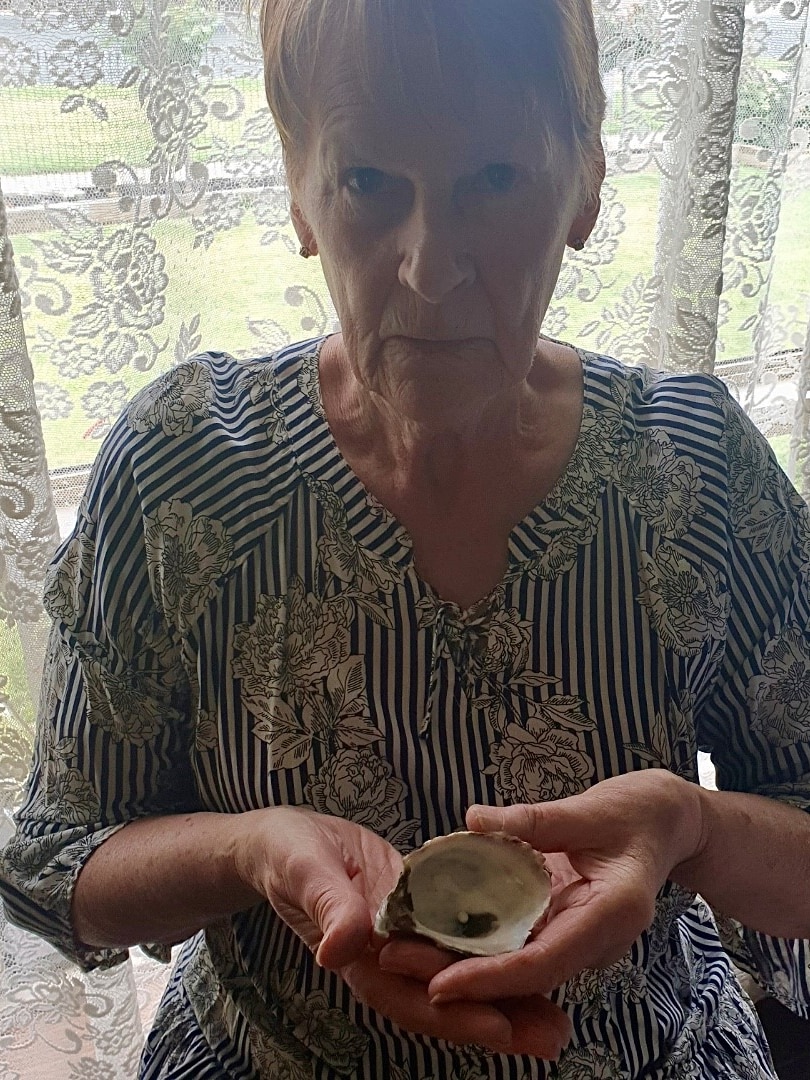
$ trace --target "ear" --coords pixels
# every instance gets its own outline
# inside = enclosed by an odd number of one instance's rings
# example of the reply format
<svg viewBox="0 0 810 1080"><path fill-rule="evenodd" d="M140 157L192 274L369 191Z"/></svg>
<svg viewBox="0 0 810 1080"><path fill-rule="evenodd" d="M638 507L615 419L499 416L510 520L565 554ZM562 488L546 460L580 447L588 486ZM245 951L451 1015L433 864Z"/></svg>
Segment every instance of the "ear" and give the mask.
<svg viewBox="0 0 810 1080"><path fill-rule="evenodd" d="M598 182L597 189L573 221L567 239L567 245L577 250L581 249L590 236L597 222L601 207L600 190L605 177L606 165L604 151L600 143L598 156L596 164L596 174Z"/></svg>
<svg viewBox="0 0 810 1080"><path fill-rule="evenodd" d="M291 204L290 212L294 228L302 247L307 249L313 255L318 255L318 246L313 233L297 201L293 200Z"/></svg>

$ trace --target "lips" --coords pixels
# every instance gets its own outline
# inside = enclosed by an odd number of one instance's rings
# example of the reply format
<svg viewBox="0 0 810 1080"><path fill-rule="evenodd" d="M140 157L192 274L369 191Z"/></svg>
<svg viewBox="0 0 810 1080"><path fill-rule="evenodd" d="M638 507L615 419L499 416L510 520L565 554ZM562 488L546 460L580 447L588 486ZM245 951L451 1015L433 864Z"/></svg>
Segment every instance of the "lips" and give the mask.
<svg viewBox="0 0 810 1080"><path fill-rule="evenodd" d="M465 346L486 344L491 339L481 336L449 336L437 334L406 334L401 333L387 336L384 340L392 341L399 340L414 346L433 348L444 345Z"/></svg>

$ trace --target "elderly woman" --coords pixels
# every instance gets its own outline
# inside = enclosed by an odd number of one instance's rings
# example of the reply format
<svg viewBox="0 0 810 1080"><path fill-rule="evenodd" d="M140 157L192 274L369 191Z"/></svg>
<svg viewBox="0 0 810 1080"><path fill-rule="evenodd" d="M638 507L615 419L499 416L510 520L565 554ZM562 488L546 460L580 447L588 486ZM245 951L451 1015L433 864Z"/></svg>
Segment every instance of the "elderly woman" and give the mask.
<svg viewBox="0 0 810 1080"><path fill-rule="evenodd" d="M2 863L8 912L87 966L117 964L134 943L184 943L144 1054L141 1076L155 1078L603 1078L763 1080L775 1076L757 1021L733 974L729 953L791 1007L807 1010L810 921L810 520L760 437L714 379L637 370L540 336L565 247L582 248L598 215L603 98L588 0L265 0L261 14L268 97L283 140L301 254L319 255L342 331L243 365L213 353L176 368L137 397L104 444L73 534L58 553L46 590L53 627L32 785ZM372 915L399 873L402 851L464 826L508 831L548 853L556 887L551 916L521 952L462 961L418 939L376 939ZM711 749L722 791L698 787L697 746Z"/></svg>

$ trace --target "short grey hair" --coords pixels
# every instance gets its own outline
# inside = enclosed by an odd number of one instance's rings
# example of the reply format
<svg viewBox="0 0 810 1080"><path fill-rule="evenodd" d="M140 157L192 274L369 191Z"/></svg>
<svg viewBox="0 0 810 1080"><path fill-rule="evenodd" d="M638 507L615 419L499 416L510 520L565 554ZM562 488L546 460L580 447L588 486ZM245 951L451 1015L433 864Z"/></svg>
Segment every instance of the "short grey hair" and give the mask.
<svg viewBox="0 0 810 1080"><path fill-rule="evenodd" d="M426 46L420 64L432 63L440 76L447 70L448 48L468 63L454 64L454 75L482 64L521 86L533 116L548 120L549 100L559 121L552 126L571 146L580 171L584 200L596 199L603 172L601 128L605 110L605 96L599 72L598 51L590 0L261 0L260 31L264 57L266 96L288 160L302 143L308 119L307 105L312 77L335 35L351 43L359 75L370 82L381 64L385 64L388 86L403 88L408 62L401 49L404 29L416 31Z"/></svg>

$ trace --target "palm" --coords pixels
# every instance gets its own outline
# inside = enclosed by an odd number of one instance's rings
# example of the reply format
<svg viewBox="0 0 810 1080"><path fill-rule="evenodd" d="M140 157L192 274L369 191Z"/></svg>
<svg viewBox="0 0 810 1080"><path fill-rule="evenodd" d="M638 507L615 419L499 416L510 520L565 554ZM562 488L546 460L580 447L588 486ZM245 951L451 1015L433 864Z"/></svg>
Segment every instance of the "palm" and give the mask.
<svg viewBox="0 0 810 1080"><path fill-rule="evenodd" d="M366 948L370 941L374 915L384 897L393 887L401 872L402 859L398 852L382 838L350 821L300 811L298 816L285 831L281 870L267 889L268 898L279 915L310 948L317 949L324 936L324 913L330 901L340 893L363 903L350 903L349 909L355 925L337 925L335 942L336 955L318 958L329 967L343 960L344 946L356 945L357 953Z"/></svg>
<svg viewBox="0 0 810 1080"><path fill-rule="evenodd" d="M501 957L465 960L437 974L430 984L432 993L453 999L487 1001L527 993L547 994L584 969L606 967L620 959L653 920L656 897L672 868L693 854L700 842L700 813L693 786L664 771L648 770L604 781L578 796L545 804L516 804L507 808L473 807L468 814L468 826L482 830L500 830L516 835L545 853L554 881L549 913L522 951Z"/></svg>
<svg viewBox="0 0 810 1080"><path fill-rule="evenodd" d="M358 999L406 1029L453 1042L494 1044L508 1052L525 1052L555 1058L568 1037L568 1023L562 1013L546 1002L529 1001L504 1010L495 1005L471 1003L432 1005L428 997L428 978L447 962L446 955L431 949L430 970L422 975L399 974L381 969L379 961L382 942L373 938L373 918L379 906L402 872L402 858L386 841L355 823L298 809L274 810L273 854L262 878L264 894L283 919L316 954L319 964L338 971Z"/></svg>

